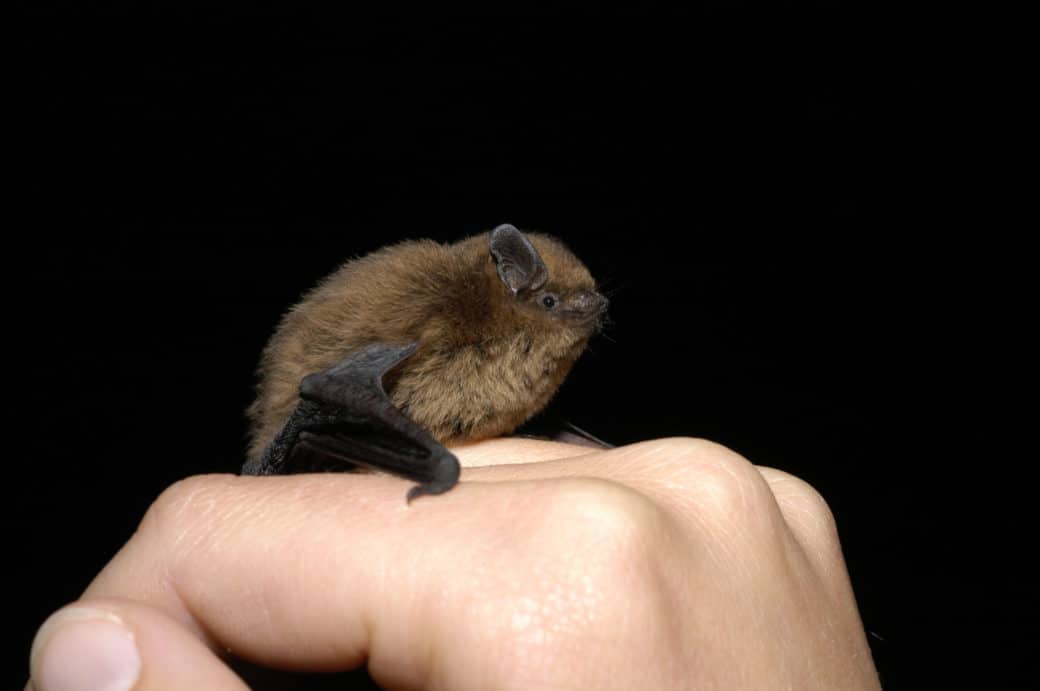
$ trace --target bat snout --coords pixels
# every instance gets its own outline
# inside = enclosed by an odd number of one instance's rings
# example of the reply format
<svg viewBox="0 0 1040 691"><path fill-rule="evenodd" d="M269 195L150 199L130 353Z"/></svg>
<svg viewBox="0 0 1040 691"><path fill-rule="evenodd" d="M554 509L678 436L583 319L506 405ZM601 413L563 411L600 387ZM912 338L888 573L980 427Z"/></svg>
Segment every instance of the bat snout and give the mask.
<svg viewBox="0 0 1040 691"><path fill-rule="evenodd" d="M581 291L574 296L572 302L574 309L591 317L600 315L606 312L609 305L609 300L601 294L595 291Z"/></svg>
<svg viewBox="0 0 1040 691"><path fill-rule="evenodd" d="M583 326L590 327L594 330L598 327L609 306L609 300L601 294L595 291L581 291L572 295L567 301L566 315L572 320Z"/></svg>

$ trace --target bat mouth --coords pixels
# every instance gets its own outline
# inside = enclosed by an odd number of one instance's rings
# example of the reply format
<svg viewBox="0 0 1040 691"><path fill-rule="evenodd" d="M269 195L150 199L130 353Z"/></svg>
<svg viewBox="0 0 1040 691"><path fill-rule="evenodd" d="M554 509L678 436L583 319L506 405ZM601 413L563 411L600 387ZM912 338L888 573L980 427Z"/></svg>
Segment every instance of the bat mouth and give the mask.
<svg viewBox="0 0 1040 691"><path fill-rule="evenodd" d="M601 323L606 316L604 312L589 313L583 312L569 312L563 315L565 319L574 324L579 326L588 325L593 325Z"/></svg>

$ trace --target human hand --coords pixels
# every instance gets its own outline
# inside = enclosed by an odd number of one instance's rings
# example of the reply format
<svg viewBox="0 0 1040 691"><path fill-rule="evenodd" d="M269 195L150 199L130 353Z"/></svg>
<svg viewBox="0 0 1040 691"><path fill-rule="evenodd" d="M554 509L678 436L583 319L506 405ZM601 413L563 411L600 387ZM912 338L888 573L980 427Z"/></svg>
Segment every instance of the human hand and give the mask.
<svg viewBox="0 0 1040 691"><path fill-rule="evenodd" d="M174 484L152 505L134 536L92 582L80 600L48 619L34 641L31 668L37 691L71 688L245 689L224 660L228 654L273 667L330 671L368 664L372 678L387 688L578 688L871 689L880 688L846 572L834 524L824 501L806 483L777 470L758 467L719 445L688 439L657 440L604 451L523 439L502 439L455 448L465 467L461 484L449 493L404 504L401 480L381 475L337 474L278 477L199 476ZM124 686L87 685L87 668L101 669L111 656L123 663Z"/></svg>

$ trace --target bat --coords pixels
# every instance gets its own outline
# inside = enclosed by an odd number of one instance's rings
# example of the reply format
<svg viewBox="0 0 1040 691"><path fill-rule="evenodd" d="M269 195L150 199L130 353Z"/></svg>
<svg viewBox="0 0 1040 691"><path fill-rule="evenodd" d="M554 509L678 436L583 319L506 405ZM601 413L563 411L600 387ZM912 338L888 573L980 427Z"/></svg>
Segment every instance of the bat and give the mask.
<svg viewBox="0 0 1040 691"><path fill-rule="evenodd" d="M408 490L407 499L445 492L458 483L459 462L446 445L510 434L547 404L605 319L608 304L585 265L558 239L504 225L449 245L426 240L406 241L349 261L319 283L284 316L264 350L258 368L257 396L248 410L252 442L242 474L261 475L368 468L394 474L420 483Z"/></svg>

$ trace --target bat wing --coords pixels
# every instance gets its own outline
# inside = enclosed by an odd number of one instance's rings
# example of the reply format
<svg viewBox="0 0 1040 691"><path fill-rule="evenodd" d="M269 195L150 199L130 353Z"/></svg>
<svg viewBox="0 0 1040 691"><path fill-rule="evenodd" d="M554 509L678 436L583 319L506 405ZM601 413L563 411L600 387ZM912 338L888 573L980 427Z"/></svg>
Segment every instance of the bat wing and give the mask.
<svg viewBox="0 0 1040 691"><path fill-rule="evenodd" d="M515 432L515 436L550 440L597 449L606 449L615 448L615 445L601 439L572 423L552 416L540 416L524 424Z"/></svg>
<svg viewBox="0 0 1040 691"><path fill-rule="evenodd" d="M615 448L615 445L601 439L580 427L567 421L561 422L561 429L552 437L557 441L599 449L606 449Z"/></svg>
<svg viewBox="0 0 1040 691"><path fill-rule="evenodd" d="M405 345L374 344L358 351L331 368L305 377L300 384L301 401L279 434L259 458L248 460L241 471L246 475L269 475L347 469L362 466L391 473L418 482L407 494L408 501L424 494L440 494L456 486L460 472L458 460L428 433L394 406L382 386L383 374L415 352L417 343Z"/></svg>

